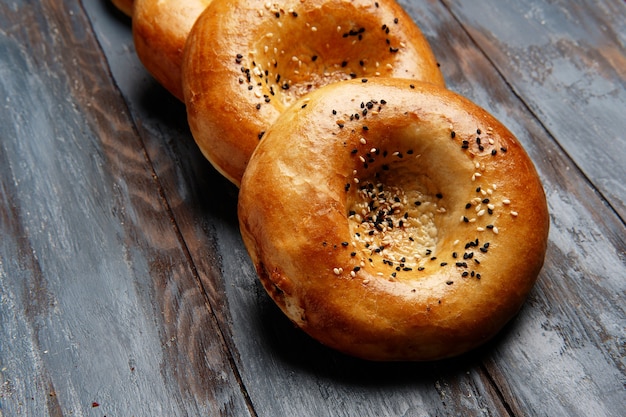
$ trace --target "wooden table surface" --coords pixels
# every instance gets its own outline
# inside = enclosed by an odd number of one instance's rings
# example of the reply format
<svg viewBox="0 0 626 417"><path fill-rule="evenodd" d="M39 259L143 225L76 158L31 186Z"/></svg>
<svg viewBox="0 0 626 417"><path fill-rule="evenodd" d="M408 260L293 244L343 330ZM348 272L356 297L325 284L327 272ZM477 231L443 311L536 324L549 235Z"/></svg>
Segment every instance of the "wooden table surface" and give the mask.
<svg viewBox="0 0 626 417"><path fill-rule="evenodd" d="M294 328L280 313L259 284L240 238L236 214L237 191L204 160L188 132L184 107L154 82L139 63L132 43L130 22L105 0L0 0L0 416L603 416L626 416L626 3L620 0L406 0L400 2L423 30L433 48L449 87L488 109L517 135L536 165L544 185L551 213L549 247L543 272L522 311L491 343L460 358L430 363L371 363L349 358L323 347Z"/></svg>

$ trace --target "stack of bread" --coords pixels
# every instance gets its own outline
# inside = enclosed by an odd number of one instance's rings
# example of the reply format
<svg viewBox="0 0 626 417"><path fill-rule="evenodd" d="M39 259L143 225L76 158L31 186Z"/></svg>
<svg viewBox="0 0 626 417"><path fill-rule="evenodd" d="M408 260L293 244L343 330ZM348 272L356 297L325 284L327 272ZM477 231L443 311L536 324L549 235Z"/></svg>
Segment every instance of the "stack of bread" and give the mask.
<svg viewBox="0 0 626 417"><path fill-rule="evenodd" d="M292 322L319 342L344 353L368 360L435 360L462 354L490 340L519 310L537 278L544 261L549 223L544 191L531 160L512 133L484 109L447 88L431 47L411 17L394 0L182 0L140 0L115 2L131 16L137 54L149 72L175 96L185 103L191 132L202 153L222 175L239 187L238 217L244 243L265 290Z"/></svg>

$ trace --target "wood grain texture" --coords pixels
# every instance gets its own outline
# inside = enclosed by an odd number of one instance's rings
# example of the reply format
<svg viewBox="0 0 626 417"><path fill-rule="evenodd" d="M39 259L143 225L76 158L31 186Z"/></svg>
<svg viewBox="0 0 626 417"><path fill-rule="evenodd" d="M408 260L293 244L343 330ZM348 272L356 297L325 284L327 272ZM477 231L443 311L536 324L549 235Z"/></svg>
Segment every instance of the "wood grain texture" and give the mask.
<svg viewBox="0 0 626 417"><path fill-rule="evenodd" d="M42 2L35 5L22 3L2 4L2 36L3 77L0 87L5 103L2 119L2 262L0 271L2 332L2 414L53 415L86 414L98 403L98 411L115 415L245 415L248 410L220 332L195 277L144 148L115 89L84 12L76 2Z"/></svg>
<svg viewBox="0 0 626 417"><path fill-rule="evenodd" d="M358 361L326 349L293 327L266 296L256 277L240 239L236 215L237 190L204 161L187 130L184 107L151 79L134 55L129 21L106 1L0 1L0 223L0 415L70 415L443 416L622 416L626 399L626 235L623 186L624 133L624 4L617 1L482 1L473 2L400 0L431 42L449 87L489 110L516 134L540 170L551 212L550 248L538 283L518 317L491 343L462 357L434 363L382 364Z"/></svg>
<svg viewBox="0 0 626 417"><path fill-rule="evenodd" d="M619 0L597 2L564 0L549 2L540 2L532 0L499 2L497 6L488 0L475 2L444 1L475 43L507 81L514 92L593 184L622 219L626 219L626 165L622 160L626 127L626 26L626 4Z"/></svg>

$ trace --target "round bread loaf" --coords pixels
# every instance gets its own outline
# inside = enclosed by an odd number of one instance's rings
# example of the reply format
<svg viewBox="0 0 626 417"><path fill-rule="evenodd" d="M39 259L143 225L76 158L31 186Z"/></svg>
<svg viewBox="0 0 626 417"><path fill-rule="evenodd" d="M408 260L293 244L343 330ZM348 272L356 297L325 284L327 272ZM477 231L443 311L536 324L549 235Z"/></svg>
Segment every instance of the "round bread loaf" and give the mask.
<svg viewBox="0 0 626 417"><path fill-rule="evenodd" d="M533 164L512 133L486 111L461 96L437 86L408 80L373 78L333 83L310 93L288 109L270 127L251 158L240 187L239 217L242 236L265 290L294 324L322 343L350 355L371 360L435 360L461 354L488 341L518 312L537 278L544 260L549 226L547 206L543 189Z"/></svg>
<svg viewBox="0 0 626 417"><path fill-rule="evenodd" d="M395 1L343 0L288 0L277 3L260 0L213 0L194 25L186 45L183 66L183 89L191 131L203 154L220 172L235 184L239 184L251 153L277 117L300 97L324 85L346 79L366 77L400 77L426 81L443 86L444 81L428 42L413 21Z"/></svg>
<svg viewBox="0 0 626 417"><path fill-rule="evenodd" d="M181 101L183 100L181 73L183 54L186 40L193 25L198 17L212 0L134 0L135 5L132 20L133 36L136 52L140 60L147 70L160 84Z"/></svg>

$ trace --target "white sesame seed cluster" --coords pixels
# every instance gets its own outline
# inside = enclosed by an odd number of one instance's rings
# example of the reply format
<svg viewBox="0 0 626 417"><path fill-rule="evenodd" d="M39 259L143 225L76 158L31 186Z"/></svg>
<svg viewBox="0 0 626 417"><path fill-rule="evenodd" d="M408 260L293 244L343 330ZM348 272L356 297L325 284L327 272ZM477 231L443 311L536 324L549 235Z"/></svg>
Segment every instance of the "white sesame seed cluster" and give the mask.
<svg viewBox="0 0 626 417"><path fill-rule="evenodd" d="M361 267L365 267L367 261L372 266L375 258L392 266L401 264L403 268L416 266L420 260L428 256L435 249L438 233L434 218L444 212L432 196L426 195L417 190L400 188L392 184L374 183L368 181L362 183L348 212L348 218L353 239L351 246L361 253Z"/></svg>

